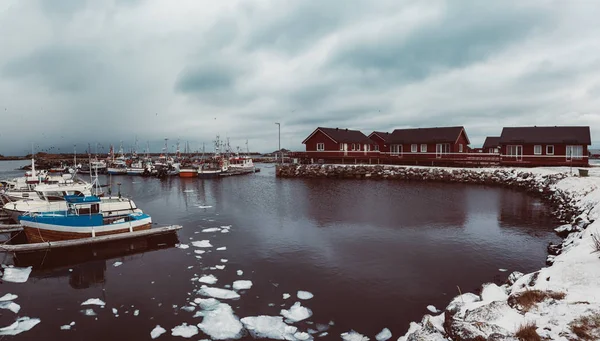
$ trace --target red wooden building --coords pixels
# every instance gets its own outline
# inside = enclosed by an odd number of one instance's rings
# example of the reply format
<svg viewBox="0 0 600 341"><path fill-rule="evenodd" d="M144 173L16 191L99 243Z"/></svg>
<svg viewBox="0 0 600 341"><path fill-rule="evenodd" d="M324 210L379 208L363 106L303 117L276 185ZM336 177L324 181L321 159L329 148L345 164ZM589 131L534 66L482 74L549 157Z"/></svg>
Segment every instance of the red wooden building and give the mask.
<svg viewBox="0 0 600 341"><path fill-rule="evenodd" d="M390 136L390 132L383 132L373 131L368 137L376 144L375 149L383 153L388 153L390 152L390 148L388 142Z"/></svg>
<svg viewBox="0 0 600 341"><path fill-rule="evenodd" d="M542 127L533 126L535 127L505 127L502 131L499 143L501 151L501 165L526 166L588 166L588 147L591 143L590 128L586 126L564 126Z"/></svg>
<svg viewBox="0 0 600 341"><path fill-rule="evenodd" d="M492 153L496 154L500 152L500 137L486 137L486 141L485 139L482 149L482 153Z"/></svg>
<svg viewBox="0 0 600 341"><path fill-rule="evenodd" d="M337 161L351 160L349 162L363 162L379 155L376 144L360 131L347 129L318 127L302 142L306 147L306 153L303 157L310 158L312 162L320 160Z"/></svg>
<svg viewBox="0 0 600 341"><path fill-rule="evenodd" d="M457 126L455 127L414 128L408 129L396 129L391 133L387 142L389 145L389 159L393 162L405 163L440 164L442 160L450 161L454 159L467 159L470 142L463 126Z"/></svg>

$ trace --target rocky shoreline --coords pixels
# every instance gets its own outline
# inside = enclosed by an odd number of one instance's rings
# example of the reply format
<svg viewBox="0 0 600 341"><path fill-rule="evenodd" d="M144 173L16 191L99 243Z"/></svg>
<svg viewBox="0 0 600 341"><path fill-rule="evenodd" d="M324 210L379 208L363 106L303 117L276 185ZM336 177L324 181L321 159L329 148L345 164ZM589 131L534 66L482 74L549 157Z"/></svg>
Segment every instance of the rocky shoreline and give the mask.
<svg viewBox="0 0 600 341"><path fill-rule="evenodd" d="M477 340L600 340L600 259L595 251L595 241L600 235L600 223L594 223L600 212L600 178L580 178L552 169L485 168L474 169L429 167L414 167L379 165L283 165L276 168L276 176L282 178L320 178L419 181L464 183L512 188L525 191L541 198L551 206L554 215L565 224L555 229L564 239L560 245L549 245L548 267L529 274L514 272L509 275L505 284L500 286L490 283L484 284L479 294L467 293L455 297L443 311L438 311L433 315L425 315L420 322L411 324L407 333L398 339L403 341L456 340L462 341Z"/></svg>

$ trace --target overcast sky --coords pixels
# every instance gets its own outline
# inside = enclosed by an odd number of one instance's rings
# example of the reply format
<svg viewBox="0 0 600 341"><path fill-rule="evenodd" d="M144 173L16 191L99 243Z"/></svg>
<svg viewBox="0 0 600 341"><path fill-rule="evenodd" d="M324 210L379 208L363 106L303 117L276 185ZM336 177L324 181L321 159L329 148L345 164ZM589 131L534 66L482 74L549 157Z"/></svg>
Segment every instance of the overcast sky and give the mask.
<svg viewBox="0 0 600 341"><path fill-rule="evenodd" d="M148 140L157 152L167 136L171 147L178 138L196 149L205 141L208 150L216 135L230 138L232 146L244 146L247 139L251 150L270 151L277 149L277 122L281 122L281 147L303 150L302 140L318 126L360 129L368 135L372 130L390 131L395 128L464 125L474 147L479 146L487 135L499 135L502 126L537 125L590 125L595 146L600 146L600 5L594 1L533 1L269 0L179 0L175 1L113 0L0 0L0 154L11 155L27 154L33 142L37 150L71 151L75 143L79 152L99 142L107 151L109 143L131 146L136 136L143 146Z"/></svg>

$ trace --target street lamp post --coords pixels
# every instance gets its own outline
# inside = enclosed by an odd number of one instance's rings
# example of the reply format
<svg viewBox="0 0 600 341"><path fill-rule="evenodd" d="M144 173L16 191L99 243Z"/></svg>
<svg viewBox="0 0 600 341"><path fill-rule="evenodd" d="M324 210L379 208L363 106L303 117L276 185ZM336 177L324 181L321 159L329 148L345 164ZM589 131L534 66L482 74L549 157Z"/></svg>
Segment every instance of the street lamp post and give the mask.
<svg viewBox="0 0 600 341"><path fill-rule="evenodd" d="M280 128L281 127L280 123L277 122L274 124L278 125L278 150L281 155L281 163L283 163L283 155L281 151L281 147Z"/></svg>

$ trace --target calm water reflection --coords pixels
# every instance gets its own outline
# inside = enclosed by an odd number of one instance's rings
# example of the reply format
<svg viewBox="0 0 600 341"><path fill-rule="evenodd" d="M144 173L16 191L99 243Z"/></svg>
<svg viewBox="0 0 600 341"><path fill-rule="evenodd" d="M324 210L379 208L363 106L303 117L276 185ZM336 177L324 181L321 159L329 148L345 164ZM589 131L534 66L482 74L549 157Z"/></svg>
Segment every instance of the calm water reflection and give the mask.
<svg viewBox="0 0 600 341"><path fill-rule="evenodd" d="M464 291L476 290L483 282L505 279L508 273L499 272L500 268L528 272L544 265L547 242L556 239L551 229L557 224L537 199L510 190L466 185L306 179L275 179L272 166L266 165L261 173L250 176L215 180L112 177L113 183L122 182L121 191L132 198L159 224L181 224L185 228L178 233L180 243L209 238L215 247L226 246L226 251L212 251L199 260L194 257L193 247L183 250L172 247L178 240L134 241L106 247L5 259L18 265L33 264L35 270L26 284L3 283L1 291L19 294L20 316L40 317L43 322L29 332L19 335L18 339L43 339L64 337L80 340L103 340L110 338L147 340L151 329L157 324L169 329L184 322L195 323L201 322L180 309L193 294L194 284L190 279L196 274L215 274L221 287L238 279L251 279L255 286L231 304L238 316L277 315L283 303L288 308L295 300L283 300L282 294L304 289L316 294L312 300L303 303L315 313L309 321L319 323L336 322L330 331L336 340L340 332L354 329L373 338L384 326L390 328L396 337L405 332L410 321L420 319L429 303L442 308L457 291L457 284ZM107 301L107 308L96 309L97 317L82 316L80 303L93 296ZM200 233L201 228L231 225L231 233ZM3 326L14 322L14 314L3 312L0 322ZM225 270L201 270L220 263L222 257L228 260ZM75 330L61 332L58 326L76 321ZM119 318L111 312L113 307L119 310ZM237 269L245 271L242 277L236 275ZM116 260L124 263L118 267L113 266ZM132 316L137 308L140 316Z"/></svg>

